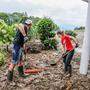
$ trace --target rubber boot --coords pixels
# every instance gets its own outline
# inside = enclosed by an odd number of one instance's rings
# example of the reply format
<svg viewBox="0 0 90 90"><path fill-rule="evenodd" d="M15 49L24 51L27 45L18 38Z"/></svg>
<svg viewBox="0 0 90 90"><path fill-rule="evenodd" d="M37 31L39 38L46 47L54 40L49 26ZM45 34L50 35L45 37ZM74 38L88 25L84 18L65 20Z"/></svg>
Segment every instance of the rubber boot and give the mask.
<svg viewBox="0 0 90 90"><path fill-rule="evenodd" d="M7 78L8 81L12 81L13 79L13 71L8 71Z"/></svg>
<svg viewBox="0 0 90 90"><path fill-rule="evenodd" d="M67 74L68 68L66 64L65 63L64 69L64 73Z"/></svg>
<svg viewBox="0 0 90 90"><path fill-rule="evenodd" d="M71 78L72 75L72 66L70 65L69 64L68 71L70 75Z"/></svg>
<svg viewBox="0 0 90 90"><path fill-rule="evenodd" d="M18 66L18 68L19 76L25 78L24 69L23 71L23 66Z"/></svg>

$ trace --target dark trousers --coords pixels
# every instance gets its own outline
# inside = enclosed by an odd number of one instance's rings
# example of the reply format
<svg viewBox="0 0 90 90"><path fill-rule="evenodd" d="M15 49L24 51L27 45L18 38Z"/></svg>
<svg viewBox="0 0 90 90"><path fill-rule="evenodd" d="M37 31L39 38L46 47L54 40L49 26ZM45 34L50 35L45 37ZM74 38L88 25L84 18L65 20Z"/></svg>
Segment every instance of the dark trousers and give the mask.
<svg viewBox="0 0 90 90"><path fill-rule="evenodd" d="M71 61L74 54L74 50L71 51L66 55L65 56L63 59L64 64L65 72L69 71L70 74L71 72L72 66L71 65ZM68 52L67 50L66 53Z"/></svg>

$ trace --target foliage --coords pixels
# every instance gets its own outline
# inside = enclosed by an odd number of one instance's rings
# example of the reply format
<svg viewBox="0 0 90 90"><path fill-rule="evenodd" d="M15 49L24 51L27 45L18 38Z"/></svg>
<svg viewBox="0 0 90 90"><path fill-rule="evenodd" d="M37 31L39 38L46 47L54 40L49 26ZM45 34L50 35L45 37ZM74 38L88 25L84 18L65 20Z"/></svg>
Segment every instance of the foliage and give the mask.
<svg viewBox="0 0 90 90"><path fill-rule="evenodd" d="M68 30L70 31L65 31L65 33L74 37L78 36L77 35L74 31Z"/></svg>
<svg viewBox="0 0 90 90"><path fill-rule="evenodd" d="M46 49L49 49L54 47L54 49L56 45L56 41L52 39L49 38L53 38L55 36L55 32L52 31L55 30L55 26L56 27L52 20L49 18L44 18L40 20L39 20L36 26L40 37L41 42L43 43Z"/></svg>
<svg viewBox="0 0 90 90"><path fill-rule="evenodd" d="M29 36L33 38L36 37L34 38L38 38L38 33L35 27L36 23L42 18L31 16L28 17L27 13L26 12L22 13L17 12L11 13L5 13L1 12L0 15L0 19L4 21L4 26L6 23L6 26L5 28L3 27L5 30L3 31L6 31L6 27L9 27L7 28L10 29L12 28L13 29L14 24L25 23L23 22L27 19L31 19L33 23L32 28L29 32ZM2 43L1 41L5 42L3 40L5 39L1 40L0 41ZM6 34L5 36L7 36ZM1 21L0 20L0 22L1 22ZM8 26L8 25L9 25L10 26ZM1 27L0 26L0 28L1 28ZM10 30L10 31L11 31L12 30ZM11 41L11 40L10 39L10 41Z"/></svg>
<svg viewBox="0 0 90 90"><path fill-rule="evenodd" d="M32 16L28 17L28 18L33 21L33 25L34 27L37 23L37 22L42 18Z"/></svg>
<svg viewBox="0 0 90 90"><path fill-rule="evenodd" d="M5 43L11 43L13 39L14 35L14 30L15 26L13 25L10 26L6 24L3 20L0 20L0 42Z"/></svg>
<svg viewBox="0 0 90 90"><path fill-rule="evenodd" d="M74 30L84 30L86 28L83 26L79 26L81 27L75 27Z"/></svg>
<svg viewBox="0 0 90 90"><path fill-rule="evenodd" d="M1 12L0 15L0 19L4 20L7 24L8 22L8 14Z"/></svg>
<svg viewBox="0 0 90 90"><path fill-rule="evenodd" d="M4 20L4 21L7 25L11 25L16 23L20 23L24 22L24 21L27 17L27 13L25 12L26 13L21 13L15 12L11 14L7 13L0 13L0 19Z"/></svg>
<svg viewBox="0 0 90 90"><path fill-rule="evenodd" d="M0 52L0 66L4 64L5 60L5 56L4 53Z"/></svg>
<svg viewBox="0 0 90 90"><path fill-rule="evenodd" d="M56 44L57 46L57 41L54 39L50 40L52 39L46 39L48 40L44 40L44 44L47 49L53 48L51 49L57 49Z"/></svg>
<svg viewBox="0 0 90 90"><path fill-rule="evenodd" d="M29 30L28 35L30 38L31 39L39 39L39 35L37 29L33 27Z"/></svg>
<svg viewBox="0 0 90 90"><path fill-rule="evenodd" d="M47 20L44 22L43 19L42 19L38 17L30 16L28 17L27 13L26 12L22 13L15 12L13 13L5 13L1 12L0 15L0 43L11 43L13 39L15 33L14 28L15 30L15 24L22 23L28 18L32 20L33 23L32 26L31 30L29 30L29 37L32 38L39 39L39 35L41 40L43 43L43 39L45 39L45 40L50 38L54 36L55 33L51 31L54 30L58 29L58 26L52 22L52 20L45 18L43 18ZM42 24L42 27L46 27L45 28L44 32L45 31L45 36L44 33L43 34L44 37L41 37L43 36L39 33L42 33L43 31L43 29L38 32L37 25L41 20Z"/></svg>

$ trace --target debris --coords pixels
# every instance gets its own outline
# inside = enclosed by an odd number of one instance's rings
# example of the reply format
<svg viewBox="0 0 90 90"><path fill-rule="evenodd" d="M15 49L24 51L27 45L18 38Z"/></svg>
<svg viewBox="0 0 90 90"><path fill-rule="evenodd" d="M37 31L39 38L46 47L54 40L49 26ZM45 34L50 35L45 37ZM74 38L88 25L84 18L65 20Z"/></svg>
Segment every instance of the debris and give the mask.
<svg viewBox="0 0 90 90"><path fill-rule="evenodd" d="M53 51L44 51L44 49L41 53L35 54L27 54L27 59L28 57L27 61L23 61L25 62L25 68L24 66L25 72L26 75L27 73L27 77L25 79L21 79L16 72L16 69L15 71L14 78L13 82L10 82L13 84L7 84L6 86L6 78L5 80L7 68L8 65L6 63L6 65L1 67L0 70L0 90L74 90L78 90L79 87L79 90L89 90L90 88L90 77L88 76L86 76L82 77L79 73L79 64L75 64L77 63L73 60L72 65L72 77L67 77L64 73L63 61L61 60L59 64L52 67L53 66L50 66L51 59L52 60L58 61L56 60L58 60L58 56L54 54L56 52L52 50ZM3 88L4 86L4 89Z"/></svg>

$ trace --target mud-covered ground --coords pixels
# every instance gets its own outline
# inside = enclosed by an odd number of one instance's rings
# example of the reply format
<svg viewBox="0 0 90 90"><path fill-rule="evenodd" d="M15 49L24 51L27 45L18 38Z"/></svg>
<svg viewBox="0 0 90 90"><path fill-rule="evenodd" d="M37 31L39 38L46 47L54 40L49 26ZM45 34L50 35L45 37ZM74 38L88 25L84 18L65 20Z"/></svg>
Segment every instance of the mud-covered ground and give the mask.
<svg viewBox="0 0 90 90"><path fill-rule="evenodd" d="M77 58L77 63L75 60L72 60L72 68L73 66L72 76L70 77L65 74L64 73L64 68L63 63L61 58L60 62L56 65L54 66L50 66L49 64L50 60L58 60L58 58L59 58L61 54L59 56L59 54L57 55L56 51L52 50L44 50L39 53L35 54L27 54L27 56L24 61L25 65L24 64L24 69L28 68L33 69L38 68L46 68L45 70L43 69L42 70L40 69L41 71L42 72L34 73L29 73L27 77L25 79L21 78L18 76L17 67L15 69L14 74L14 78L12 82L8 82L6 78L7 73L8 69L8 65L10 61L11 57L8 55L9 58L7 58L6 64L1 67L0 68L0 90L90 90L90 74L86 75L87 76L81 75L80 76L79 69L79 62ZM76 57L81 57L80 56L80 53L78 52L75 53L76 56L74 59L76 59ZM81 40L80 36L79 37Z"/></svg>
<svg viewBox="0 0 90 90"><path fill-rule="evenodd" d="M47 67L48 69L44 71L43 69L42 72L38 73L31 74L24 79L20 78L18 75L16 68L15 69L14 74L14 78L12 82L7 82L6 77L8 65L7 64L1 67L0 72L0 90L90 90L90 75L86 76L83 76L79 74L79 64L77 64L73 59L72 64L73 68L72 77L69 77L65 75L63 69L63 65L62 60L55 66L51 66ZM39 67L45 67L44 63L53 59L58 60L58 56L55 53L55 51L42 51L41 53L35 54L28 54L27 57L26 66L28 61L29 65L28 67L35 68L35 64L36 65Z"/></svg>

